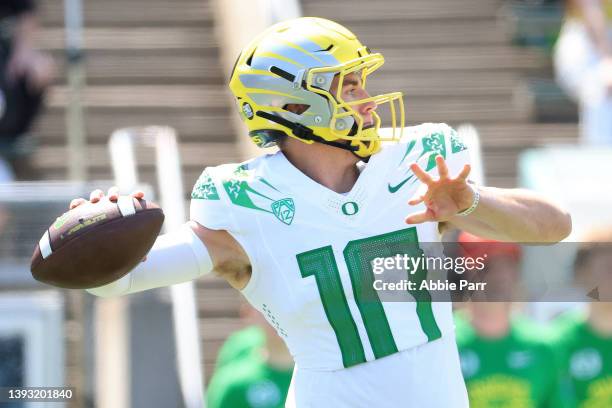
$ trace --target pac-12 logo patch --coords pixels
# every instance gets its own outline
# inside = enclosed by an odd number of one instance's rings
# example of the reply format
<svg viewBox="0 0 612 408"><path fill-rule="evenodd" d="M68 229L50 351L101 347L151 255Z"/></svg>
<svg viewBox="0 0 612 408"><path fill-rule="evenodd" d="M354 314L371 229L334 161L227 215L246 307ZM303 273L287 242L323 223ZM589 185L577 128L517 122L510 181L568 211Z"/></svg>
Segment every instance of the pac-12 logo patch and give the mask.
<svg viewBox="0 0 612 408"><path fill-rule="evenodd" d="M293 220L295 212L295 208L294 201L290 198L286 198L275 201L271 204L271 208L275 216L281 221L287 225L291 224Z"/></svg>

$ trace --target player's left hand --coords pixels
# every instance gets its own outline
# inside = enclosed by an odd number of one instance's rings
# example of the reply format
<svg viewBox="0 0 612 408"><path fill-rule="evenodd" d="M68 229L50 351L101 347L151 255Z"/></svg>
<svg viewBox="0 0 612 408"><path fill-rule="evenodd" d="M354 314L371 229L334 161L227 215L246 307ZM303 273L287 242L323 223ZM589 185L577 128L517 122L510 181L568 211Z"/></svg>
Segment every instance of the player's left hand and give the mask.
<svg viewBox="0 0 612 408"><path fill-rule="evenodd" d="M448 168L443 157L438 155L436 161L439 177L436 181L415 162L410 167L413 172L416 176L423 184L424 191L419 191L416 196L407 203L413 207L423 202L426 207L425 211L412 214L405 219L406 224L419 224L424 222L435 221L440 222L447 221L458 213L470 207L474 198L474 193L471 187L467 183L467 178L471 170L470 165L466 164L463 168L459 175L453 178L448 175Z"/></svg>

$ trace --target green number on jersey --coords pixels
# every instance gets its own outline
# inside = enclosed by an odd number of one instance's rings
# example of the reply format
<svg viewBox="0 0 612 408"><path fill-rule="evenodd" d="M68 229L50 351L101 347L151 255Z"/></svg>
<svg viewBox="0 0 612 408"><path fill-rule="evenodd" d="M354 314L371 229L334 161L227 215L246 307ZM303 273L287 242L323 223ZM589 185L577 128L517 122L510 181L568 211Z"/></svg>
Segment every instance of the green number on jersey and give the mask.
<svg viewBox="0 0 612 408"><path fill-rule="evenodd" d="M394 353L398 350L382 305L373 287L374 277L372 262L374 258L386 258L404 254L413 257L420 257L422 252L418 246L416 227L406 229L358 240L349 241L343 251L344 257L351 281L353 292L375 357L380 358ZM327 246L296 255L302 277L314 276L327 318L335 333L342 355L344 367L349 367L366 361L364 351L354 319L351 315L342 285L332 247ZM431 296L426 290L408 291L417 301L416 310L422 330L427 336L429 341L439 338L441 334L434 317L431 305ZM421 281L426 278L427 271L422 268L414 273L411 278L419 286Z"/></svg>

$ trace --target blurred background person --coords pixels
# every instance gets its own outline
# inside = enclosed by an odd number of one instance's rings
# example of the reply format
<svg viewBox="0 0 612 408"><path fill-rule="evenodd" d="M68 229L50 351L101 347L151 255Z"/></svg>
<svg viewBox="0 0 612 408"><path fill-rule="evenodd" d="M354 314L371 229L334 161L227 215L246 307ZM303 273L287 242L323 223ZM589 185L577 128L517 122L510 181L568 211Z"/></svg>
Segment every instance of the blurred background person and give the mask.
<svg viewBox="0 0 612 408"><path fill-rule="evenodd" d="M565 21L558 40L554 56L557 80L567 93L576 100L579 106L580 134L583 142L595 145L612 145L612 0L567 0Z"/></svg>
<svg viewBox="0 0 612 408"><path fill-rule="evenodd" d="M472 293L470 302L455 314L456 333L462 369L468 392L471 408L502 407L556 407L554 399L557 383L554 355L546 341L547 333L526 317L514 312L512 300L518 287L517 283L520 279L520 247L516 244L487 240L462 232L457 239L463 249L463 255L474 258L486 255L485 269L471 278L475 281L487 283L486 291Z"/></svg>
<svg viewBox="0 0 612 408"><path fill-rule="evenodd" d="M0 3L0 181L9 181L23 173L27 164L27 156L31 149L30 142L24 138L40 111L45 90L50 84L53 77L53 63L50 57L34 49L34 38L38 29L34 0L5 0Z"/></svg>
<svg viewBox="0 0 612 408"><path fill-rule="evenodd" d="M595 297L595 301L589 303L586 311L569 312L557 318L554 323L557 329L558 349L561 360L562 379L559 392L564 405L568 407L612 407L612 231L611 227L591 231L584 237L578 249L574 264L576 282Z"/></svg>
<svg viewBox="0 0 612 408"><path fill-rule="evenodd" d="M244 302L241 308L242 318L251 325L233 334L226 340L219 353L215 371L209 385L207 396L209 408L283 408L291 379L294 364L293 359L282 340L274 329L265 319L262 314Z"/></svg>

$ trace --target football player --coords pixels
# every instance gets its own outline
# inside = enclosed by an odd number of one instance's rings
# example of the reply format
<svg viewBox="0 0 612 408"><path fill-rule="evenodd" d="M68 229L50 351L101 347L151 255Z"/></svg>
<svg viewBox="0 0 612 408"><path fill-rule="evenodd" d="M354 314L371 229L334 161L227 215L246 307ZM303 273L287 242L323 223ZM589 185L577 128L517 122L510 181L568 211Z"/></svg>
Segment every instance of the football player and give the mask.
<svg viewBox="0 0 612 408"><path fill-rule="evenodd" d="M426 292L415 293L416 302L381 302L372 288L372 259L417 254L419 242L439 242L439 232L449 224L485 237L509 241L557 242L567 236L571 228L570 216L556 205L530 192L477 186L467 182L470 169L468 151L453 129L443 124L428 124L407 128L402 138L404 114L400 92L369 96L365 80L384 63L383 55L369 51L346 27L322 18L300 18L271 26L243 49L231 74L230 87L251 139L260 147L278 146L280 151L239 164L229 164L205 169L193 188L190 220L181 230L160 236L144 262L122 279L89 292L101 296L117 296L194 279L212 271L224 278L267 318L287 344L296 364L286 406L309 407L396 407L400 406L461 407L468 406L454 336L450 303L432 303ZM382 120L376 110L383 105L388 108L391 131L382 136ZM104 195L97 189L89 197L94 203ZM77 206L86 200L77 198L70 205ZM117 199L117 189L111 189L110 198ZM407 216L410 204L416 211Z"/></svg>
<svg viewBox="0 0 612 408"><path fill-rule="evenodd" d="M516 297L520 280L520 265L521 251L520 246L514 243L501 243L462 232L457 240L463 249L463 256L475 258L481 256L485 258L484 268L475 279L486 282L486 290L479 293L472 293L465 309L455 313L456 334L462 370L466 383L471 408L510 407L557 407L556 390L559 377L555 368L556 362L547 331L538 324L519 313L514 313L513 301Z"/></svg>
<svg viewBox="0 0 612 408"><path fill-rule="evenodd" d="M589 303L585 311L570 311L557 318L554 324L558 341L557 345L561 361L562 381L559 388L560 399L564 402L558 406L571 408L578 407L597 407L612 406L612 302L612 231L612 226L605 226L589 231L581 240L574 262L574 275L577 283L595 299Z"/></svg>
<svg viewBox="0 0 612 408"><path fill-rule="evenodd" d="M291 378L294 365L293 359L288 351L284 342L278 335L276 331L265 319L262 314L258 312L249 305L243 304L240 308L240 314L244 321L250 323L248 327L231 334L219 351L215 368L207 389L207 407L212 408L223 408L227 407L244 408L283 408Z"/></svg>

